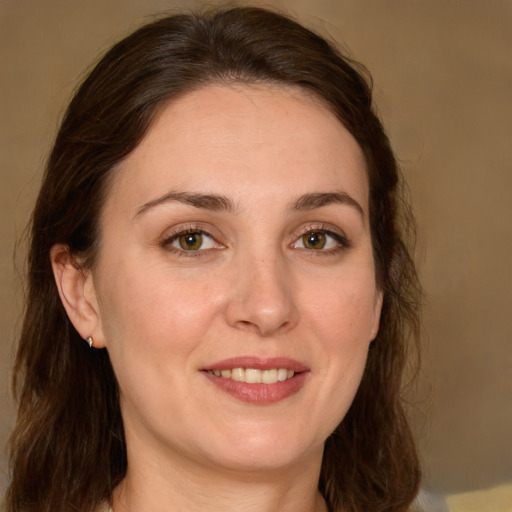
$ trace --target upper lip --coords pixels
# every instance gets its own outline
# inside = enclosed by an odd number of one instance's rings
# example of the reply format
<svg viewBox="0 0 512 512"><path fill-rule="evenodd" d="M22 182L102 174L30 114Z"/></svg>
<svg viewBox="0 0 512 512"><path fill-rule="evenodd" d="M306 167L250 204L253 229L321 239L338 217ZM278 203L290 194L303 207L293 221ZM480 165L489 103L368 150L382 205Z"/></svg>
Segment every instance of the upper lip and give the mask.
<svg viewBox="0 0 512 512"><path fill-rule="evenodd" d="M236 357L225 359L204 367L203 370L224 370L236 368L247 368L263 370L284 368L288 370L292 370L296 373L300 372L309 371L308 367L302 363L293 359L285 357L262 358L253 356L240 356Z"/></svg>

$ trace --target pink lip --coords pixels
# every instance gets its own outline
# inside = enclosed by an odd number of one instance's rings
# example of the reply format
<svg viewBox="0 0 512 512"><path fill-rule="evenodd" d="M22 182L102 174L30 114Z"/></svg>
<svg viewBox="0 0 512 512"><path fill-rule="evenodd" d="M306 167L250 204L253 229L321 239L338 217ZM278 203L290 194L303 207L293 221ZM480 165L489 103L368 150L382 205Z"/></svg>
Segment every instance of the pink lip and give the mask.
<svg viewBox="0 0 512 512"><path fill-rule="evenodd" d="M303 387L310 372L304 364L289 358L272 358L264 359L248 356L242 356L217 362L203 369L203 373L217 388L239 400L254 404L272 404L285 399L298 392ZM211 374L206 370L224 370L234 368L250 368L262 370L276 368L285 368L296 372L292 378L271 384L254 384L236 381Z"/></svg>
<svg viewBox="0 0 512 512"><path fill-rule="evenodd" d="M235 368L248 368L264 370L275 368L285 368L289 370L292 370L297 373L309 371L309 368L303 364L295 360L283 357L269 358L260 358L252 356L240 356L216 362L203 368L205 370L223 370Z"/></svg>

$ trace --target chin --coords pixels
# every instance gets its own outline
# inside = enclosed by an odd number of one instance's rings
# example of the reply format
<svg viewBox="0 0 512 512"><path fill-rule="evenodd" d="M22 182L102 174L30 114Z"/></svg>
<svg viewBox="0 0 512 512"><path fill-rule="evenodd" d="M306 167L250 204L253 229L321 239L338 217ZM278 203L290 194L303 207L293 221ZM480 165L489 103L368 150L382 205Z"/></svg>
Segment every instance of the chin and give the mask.
<svg viewBox="0 0 512 512"><path fill-rule="evenodd" d="M232 436L230 445L224 448L220 448L214 453L210 452L208 456L210 460L220 467L239 472L266 472L279 471L295 466L302 461L310 461L317 458L321 461L323 450L323 441L311 443L289 437L266 435L253 436L240 434Z"/></svg>

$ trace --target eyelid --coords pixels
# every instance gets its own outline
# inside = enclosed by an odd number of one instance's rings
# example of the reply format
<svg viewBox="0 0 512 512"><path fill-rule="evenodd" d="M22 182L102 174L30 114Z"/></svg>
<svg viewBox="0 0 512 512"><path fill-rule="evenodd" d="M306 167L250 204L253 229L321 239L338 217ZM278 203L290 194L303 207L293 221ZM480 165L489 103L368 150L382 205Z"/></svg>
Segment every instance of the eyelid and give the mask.
<svg viewBox="0 0 512 512"><path fill-rule="evenodd" d="M291 245L293 248L299 249L318 254L327 254L350 248L352 244L348 237L338 228L321 223L317 224L310 224L301 229L299 234L294 236L294 240ZM293 247L302 237L309 233L313 233L316 232L320 232L336 240L337 246L333 248L323 249L312 249L297 247Z"/></svg>
<svg viewBox="0 0 512 512"><path fill-rule="evenodd" d="M200 256L213 250L218 250L227 248L227 246L218 240L221 236L211 232L215 230L211 226L200 223L192 223L190 224L183 224L175 227L171 230L166 232L161 238L159 242L160 246L169 252L173 252L181 256ZM332 254L350 248L352 244L348 237L337 227L323 223L312 223L305 226L297 233L293 237L293 239L289 246L294 249L297 249L320 255L325 255ZM179 237L188 233L198 233L211 239L215 242L216 246L204 249L188 250L179 248L172 245ZM311 249L304 247L295 247L301 238L307 234L316 232L320 232L331 238L335 241L336 246L325 249Z"/></svg>
<svg viewBox="0 0 512 512"><path fill-rule="evenodd" d="M178 226L167 232L162 236L159 245L166 250L170 252L173 252L181 256L199 256L212 250L218 250L227 247L218 240L219 236L211 233L212 230L200 223L193 223ZM196 233L211 239L217 245L214 247L204 249L190 250L181 249L172 245L179 237L188 234L194 234Z"/></svg>

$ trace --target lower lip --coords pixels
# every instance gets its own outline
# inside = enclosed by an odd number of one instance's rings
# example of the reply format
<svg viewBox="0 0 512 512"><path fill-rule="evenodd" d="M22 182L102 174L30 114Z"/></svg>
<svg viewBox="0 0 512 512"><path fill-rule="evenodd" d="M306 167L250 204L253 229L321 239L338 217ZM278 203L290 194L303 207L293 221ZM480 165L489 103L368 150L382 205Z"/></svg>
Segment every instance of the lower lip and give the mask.
<svg viewBox="0 0 512 512"><path fill-rule="evenodd" d="M208 379L221 390L239 400L254 404L270 404L278 402L287 398L297 393L304 385L309 372L306 371L295 374L292 378L286 380L270 384L247 383L232 380L228 378L218 377L207 372L203 372Z"/></svg>

